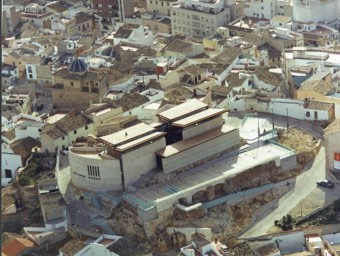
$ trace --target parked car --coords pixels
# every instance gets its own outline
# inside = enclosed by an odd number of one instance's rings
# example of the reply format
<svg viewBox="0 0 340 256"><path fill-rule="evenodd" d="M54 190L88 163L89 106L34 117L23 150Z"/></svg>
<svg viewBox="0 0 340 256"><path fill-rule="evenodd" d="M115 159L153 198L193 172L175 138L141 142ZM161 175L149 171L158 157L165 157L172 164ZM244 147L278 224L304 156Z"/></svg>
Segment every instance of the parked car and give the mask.
<svg viewBox="0 0 340 256"><path fill-rule="evenodd" d="M43 109L44 105L45 104L39 104L37 107L37 111L39 111Z"/></svg>
<svg viewBox="0 0 340 256"><path fill-rule="evenodd" d="M334 183L332 181L326 180L322 180L317 182L316 181L317 186L328 188L332 188L334 187Z"/></svg>

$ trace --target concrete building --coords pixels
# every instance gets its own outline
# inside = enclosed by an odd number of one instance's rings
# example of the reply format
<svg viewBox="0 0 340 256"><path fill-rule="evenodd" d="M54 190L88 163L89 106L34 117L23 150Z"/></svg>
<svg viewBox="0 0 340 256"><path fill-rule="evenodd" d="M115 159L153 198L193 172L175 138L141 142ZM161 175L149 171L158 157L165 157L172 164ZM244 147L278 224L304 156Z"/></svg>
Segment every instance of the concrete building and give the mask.
<svg viewBox="0 0 340 256"><path fill-rule="evenodd" d="M14 179L16 176L16 172L19 167L25 166L27 159L31 156L31 152L33 148L41 145L39 141L31 137L26 137L22 139L14 140L11 141L2 135L2 140L1 151L2 155L1 168L1 178L9 178Z"/></svg>
<svg viewBox="0 0 340 256"><path fill-rule="evenodd" d="M146 7L148 12L153 13L157 15L171 16L171 8L173 4L174 3L178 1L176 0L147 0L146 3Z"/></svg>
<svg viewBox="0 0 340 256"><path fill-rule="evenodd" d="M80 241L72 240L68 241L64 246L59 249L59 256L90 256L95 255L116 256L120 256L107 248L111 246L115 243L122 237L118 236L103 234L93 242L87 244Z"/></svg>
<svg viewBox="0 0 340 256"><path fill-rule="evenodd" d="M159 16L156 15L151 13L146 13L142 14L142 25L148 27L154 33L164 33L171 34L171 20L169 17Z"/></svg>
<svg viewBox="0 0 340 256"><path fill-rule="evenodd" d="M73 184L78 187L88 190L96 191L117 190L126 190L128 186L140 178L140 176L157 167L155 159L155 152L166 146L165 133L156 131L157 130L145 124L141 123L109 135L97 138L96 142L89 140L85 147L71 147L69 154L71 173L71 179Z"/></svg>
<svg viewBox="0 0 340 256"><path fill-rule="evenodd" d="M340 6L339 1L335 0L303 0L305 1L299 0L293 0L293 17L294 21L299 22L305 23L314 22L316 23L321 22L330 22L335 20L339 18L338 14Z"/></svg>
<svg viewBox="0 0 340 256"><path fill-rule="evenodd" d="M160 151L156 152L156 156L158 168L162 169L164 173L168 173L184 167L228 149L235 147L239 144L239 137L238 130L229 126L223 125L223 120L221 116L226 110L220 109L209 109L207 105L197 100L191 100L158 114L159 120L161 124L168 123L167 142L168 145ZM205 150L209 148L209 151Z"/></svg>
<svg viewBox="0 0 340 256"><path fill-rule="evenodd" d="M197 100L192 100L157 114L159 121L149 125L141 123L109 135L96 138L89 137L84 147L71 146L69 154L72 184L83 189L96 191L115 190L129 190L130 186L142 176L154 168L167 173L180 169L237 146L239 142L238 130L223 124L221 114L226 111L222 109L209 109L208 105Z"/></svg>
<svg viewBox="0 0 340 256"><path fill-rule="evenodd" d="M50 246L59 242L67 238L68 235L67 230L66 204L62 195L59 189L57 179L53 178L54 179L43 179L38 182L38 193L42 215L45 223L45 227L25 227L23 228L25 236L35 243L41 246Z"/></svg>
<svg viewBox="0 0 340 256"><path fill-rule="evenodd" d="M91 6L94 11L94 14L97 19L97 25L101 30L105 31L109 30L113 28L116 22L124 22L125 18L132 17L134 10L134 1L132 0L91 0Z"/></svg>
<svg viewBox="0 0 340 256"><path fill-rule="evenodd" d="M153 35L152 31L142 25L128 24L122 24L117 30L114 34L113 39L113 45L118 45L116 44L124 43L128 45L139 46L152 46L153 44Z"/></svg>
<svg viewBox="0 0 340 256"><path fill-rule="evenodd" d="M14 85L19 77L19 75L18 68L12 65L4 64L2 64L1 68L1 72L2 82L1 87L4 88Z"/></svg>
<svg viewBox="0 0 340 256"><path fill-rule="evenodd" d="M36 3L31 3L25 7L25 11L21 13L21 17L23 21L29 22L38 27L43 28L44 26L44 22L47 21L51 20L55 18L55 14L51 13L53 12L48 11L46 6L43 6Z"/></svg>
<svg viewBox="0 0 340 256"><path fill-rule="evenodd" d="M276 14L276 12L277 0L259 0L261 1L255 0L251 0L250 2L245 4L244 9L244 13L247 17L251 17L256 18L271 20Z"/></svg>
<svg viewBox="0 0 340 256"><path fill-rule="evenodd" d="M1 29L2 38L4 38L11 32L19 25L21 16L19 11L16 8L16 6L11 6L3 5L2 8L2 31Z"/></svg>
<svg viewBox="0 0 340 256"><path fill-rule="evenodd" d="M15 130L15 135L16 139L21 139L27 137L31 137L40 140L40 134L42 131L42 127L46 125L40 118L34 117L30 115L22 114L22 113L12 118L14 130Z"/></svg>
<svg viewBox="0 0 340 256"><path fill-rule="evenodd" d="M327 127L324 131L325 144L326 156L326 166L327 170L331 170L333 171L340 172L340 143L339 145L340 137L340 119L337 119Z"/></svg>
<svg viewBox="0 0 340 256"><path fill-rule="evenodd" d="M191 36L196 37L211 37L215 36L218 28L222 26L226 26L230 21L230 9L226 8L223 1L219 0L215 1L210 1L198 0L187 2L189 1L181 0L174 4L171 9L172 27L172 35L181 35L189 37Z"/></svg>
<svg viewBox="0 0 340 256"><path fill-rule="evenodd" d="M8 65L12 65L16 67L18 70L18 74L20 78L24 77L25 75L25 63L23 60L23 56L19 54L15 51L11 51L3 55L3 63Z"/></svg>

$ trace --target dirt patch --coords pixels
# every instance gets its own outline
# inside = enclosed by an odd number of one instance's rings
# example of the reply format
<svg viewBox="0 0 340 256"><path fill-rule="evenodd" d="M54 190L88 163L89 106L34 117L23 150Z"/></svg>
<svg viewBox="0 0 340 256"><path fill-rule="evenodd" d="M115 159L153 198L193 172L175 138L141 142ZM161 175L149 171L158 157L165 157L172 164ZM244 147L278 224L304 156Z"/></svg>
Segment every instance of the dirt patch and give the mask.
<svg viewBox="0 0 340 256"><path fill-rule="evenodd" d="M289 128L288 133L283 130L278 131L279 139L279 143L283 145L293 149L296 153L297 157L298 169L301 171L305 164L313 160L316 156L318 152L316 147L317 143L316 139L310 135L296 128Z"/></svg>

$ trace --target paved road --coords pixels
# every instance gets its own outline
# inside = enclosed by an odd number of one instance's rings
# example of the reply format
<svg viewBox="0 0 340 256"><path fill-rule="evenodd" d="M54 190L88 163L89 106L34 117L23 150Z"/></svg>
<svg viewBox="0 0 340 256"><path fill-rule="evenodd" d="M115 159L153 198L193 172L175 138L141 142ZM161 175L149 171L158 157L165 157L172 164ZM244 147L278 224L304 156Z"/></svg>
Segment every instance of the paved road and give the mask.
<svg viewBox="0 0 340 256"><path fill-rule="evenodd" d="M296 206L316 188L316 181L326 178L325 163L325 151L323 146L320 151L312 165L313 166L307 166L307 170L297 177L296 183L294 189L292 190L282 198L279 201L279 206L269 214L266 216L247 231L241 235L241 238L245 238L254 237L262 235L265 235L268 230L273 226L275 220L282 218L282 216L287 214L290 211ZM336 186L334 191L332 191L332 194L336 195L338 190L340 194L340 187ZM319 194L326 194L323 190L318 188L320 192Z"/></svg>
<svg viewBox="0 0 340 256"><path fill-rule="evenodd" d="M290 117L288 117L289 128L290 127L297 127L313 136L318 139L323 139L323 130L321 126L316 123L310 121L300 120ZM284 128L288 127L287 126L287 118L286 116L274 115L274 121L275 127ZM228 117L232 117L243 118L246 113L242 112L232 112L230 113L229 113ZM260 118L266 118L270 121L272 122L272 114L268 113L258 113Z"/></svg>

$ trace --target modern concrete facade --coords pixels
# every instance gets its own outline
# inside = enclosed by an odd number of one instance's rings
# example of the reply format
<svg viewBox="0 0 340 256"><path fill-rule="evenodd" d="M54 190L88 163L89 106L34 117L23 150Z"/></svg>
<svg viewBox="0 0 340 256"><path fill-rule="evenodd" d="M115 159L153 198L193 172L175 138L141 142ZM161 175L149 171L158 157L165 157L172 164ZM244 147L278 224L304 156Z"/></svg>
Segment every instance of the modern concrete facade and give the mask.
<svg viewBox="0 0 340 256"><path fill-rule="evenodd" d="M211 37L216 35L217 28L222 26L226 26L230 21L230 9L226 8L223 1L219 0L212 2L200 0L190 1L181 0L174 4L171 9L172 27L172 33L175 35L180 35L198 37Z"/></svg>
<svg viewBox="0 0 340 256"><path fill-rule="evenodd" d="M239 135L237 129L224 125L221 115L226 111L222 109L210 109L208 105L197 100L192 100L171 108L158 114L159 121L149 125L142 123L135 125L112 134L100 137L89 137L84 146L78 147L76 143L69 151L72 182L76 186L86 190L98 191L113 190L120 190L129 191L134 182L153 169L157 169L166 173L172 172L188 166L194 164L239 145Z"/></svg>
<svg viewBox="0 0 340 256"><path fill-rule="evenodd" d="M83 189L95 191L118 190L126 190L134 182L140 178L140 176L157 167L156 162L155 152L165 147L166 144L163 132L159 132L155 129L143 123L141 123L115 133L88 141L85 147L78 148L74 147L70 148L70 156L71 178L74 185Z"/></svg>

